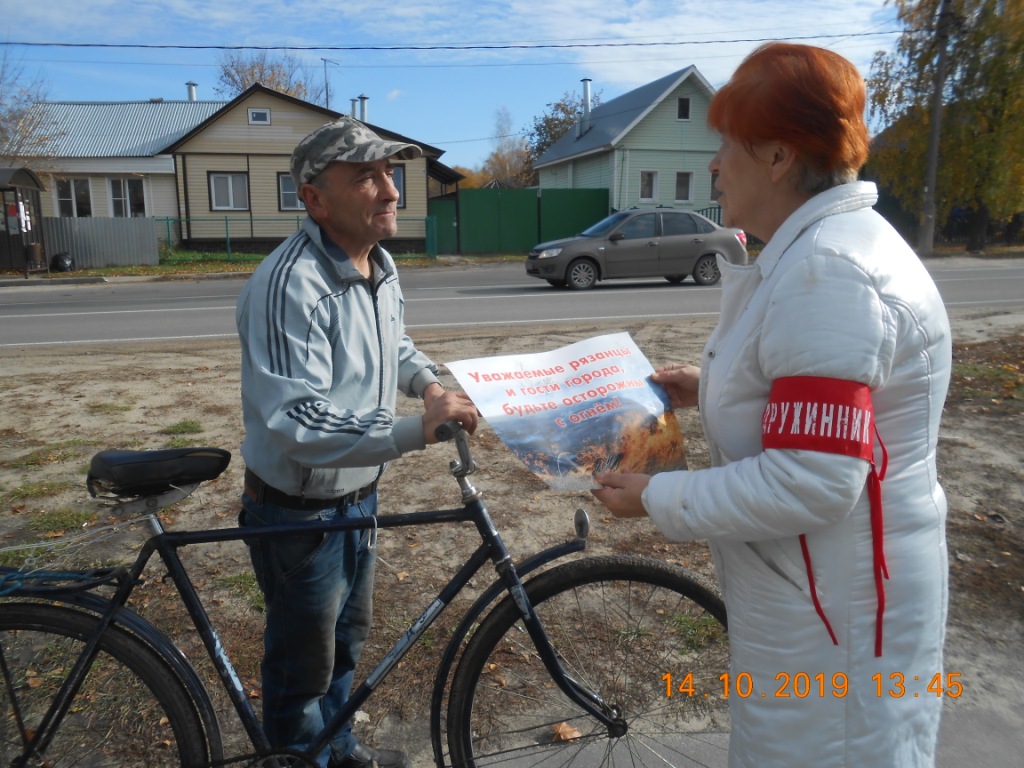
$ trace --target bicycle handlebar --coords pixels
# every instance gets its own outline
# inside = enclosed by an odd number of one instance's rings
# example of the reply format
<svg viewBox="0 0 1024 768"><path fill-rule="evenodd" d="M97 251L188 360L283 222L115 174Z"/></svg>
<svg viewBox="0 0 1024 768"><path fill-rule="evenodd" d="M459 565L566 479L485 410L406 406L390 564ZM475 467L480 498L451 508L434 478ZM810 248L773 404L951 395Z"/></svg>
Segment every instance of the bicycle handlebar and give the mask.
<svg viewBox="0 0 1024 768"><path fill-rule="evenodd" d="M461 423L453 419L449 419L438 426L435 430L435 437L441 442L446 442L450 440L463 430Z"/></svg>

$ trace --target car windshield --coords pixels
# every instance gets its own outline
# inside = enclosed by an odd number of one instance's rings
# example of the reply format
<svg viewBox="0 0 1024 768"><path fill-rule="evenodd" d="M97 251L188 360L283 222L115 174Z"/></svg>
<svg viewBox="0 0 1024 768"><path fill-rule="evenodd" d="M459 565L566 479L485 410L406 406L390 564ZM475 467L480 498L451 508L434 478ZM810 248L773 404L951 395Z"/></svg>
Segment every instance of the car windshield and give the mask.
<svg viewBox="0 0 1024 768"><path fill-rule="evenodd" d="M630 212L617 212L603 219L580 233L584 236L593 237L601 237L605 236L618 226L623 220L630 216Z"/></svg>

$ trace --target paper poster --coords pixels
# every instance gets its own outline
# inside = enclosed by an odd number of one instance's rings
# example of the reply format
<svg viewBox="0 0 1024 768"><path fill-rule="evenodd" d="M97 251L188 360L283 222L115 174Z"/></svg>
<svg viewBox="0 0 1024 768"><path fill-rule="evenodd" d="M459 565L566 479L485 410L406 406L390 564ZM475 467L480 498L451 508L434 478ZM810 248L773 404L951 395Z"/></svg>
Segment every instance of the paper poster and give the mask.
<svg viewBox="0 0 1024 768"><path fill-rule="evenodd" d="M593 480L593 473L608 470L648 473L685 468L685 447L679 426L664 389L648 380L654 370L627 332L591 338L548 352L483 358L453 362L446 365L502 441L532 471L556 491L576 491L600 487Z"/></svg>

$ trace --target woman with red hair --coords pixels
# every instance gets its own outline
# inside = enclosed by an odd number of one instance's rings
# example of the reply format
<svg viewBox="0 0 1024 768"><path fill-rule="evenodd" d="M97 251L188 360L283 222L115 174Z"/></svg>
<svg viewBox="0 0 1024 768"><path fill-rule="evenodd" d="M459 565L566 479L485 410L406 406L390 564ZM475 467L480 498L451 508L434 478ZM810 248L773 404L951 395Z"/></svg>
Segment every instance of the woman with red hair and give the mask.
<svg viewBox="0 0 1024 768"><path fill-rule="evenodd" d="M943 693L957 691L958 679L942 669L947 597L946 505L935 466L939 421L952 367L950 329L941 298L917 255L873 208L877 188L856 178L868 155L864 82L851 63L829 51L809 46L775 43L754 50L710 103L709 122L722 136L722 146L710 164L725 225L742 228L767 243L752 265L721 262L723 289L720 322L706 344L700 366L663 367L654 375L678 407L699 405L713 466L656 475L601 473L596 497L619 517L648 515L669 539L708 539L728 610L732 676L750 675L754 694L731 697L730 766L910 768L933 765ZM799 678L812 683L798 694L793 683Z"/></svg>

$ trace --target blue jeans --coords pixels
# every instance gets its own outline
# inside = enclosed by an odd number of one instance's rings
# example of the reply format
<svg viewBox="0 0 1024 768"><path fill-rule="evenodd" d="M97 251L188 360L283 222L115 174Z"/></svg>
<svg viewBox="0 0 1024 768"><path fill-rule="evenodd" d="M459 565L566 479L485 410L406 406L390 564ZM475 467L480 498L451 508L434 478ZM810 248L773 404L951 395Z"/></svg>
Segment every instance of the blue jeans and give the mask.
<svg viewBox="0 0 1024 768"><path fill-rule="evenodd" d="M376 550L370 547L371 530L354 530L260 539L248 542L254 570L266 602L265 651L262 667L263 727L271 746L304 750L349 697L355 669L371 625ZM339 509L299 510L258 502L243 493L240 521L243 526L273 525L346 516L375 516L378 497L375 492L359 503ZM317 759L323 767L331 756L338 760L350 754L357 744L349 722Z"/></svg>

